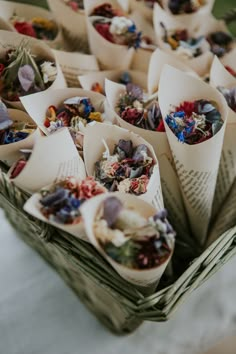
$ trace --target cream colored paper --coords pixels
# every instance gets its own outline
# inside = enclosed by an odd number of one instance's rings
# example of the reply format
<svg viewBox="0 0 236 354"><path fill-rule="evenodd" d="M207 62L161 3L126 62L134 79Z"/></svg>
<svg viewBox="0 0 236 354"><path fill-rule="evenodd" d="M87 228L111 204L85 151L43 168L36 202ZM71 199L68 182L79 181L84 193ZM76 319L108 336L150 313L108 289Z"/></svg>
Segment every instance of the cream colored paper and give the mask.
<svg viewBox="0 0 236 354"><path fill-rule="evenodd" d="M184 64L191 67L199 76L203 77L209 72L211 64L213 59L213 55L210 51L210 45L205 39L202 48L204 53L195 58L188 59L179 54L177 50L172 50L169 44L163 41L163 29L159 23L163 23L168 31L170 30L183 29L187 29L190 36L197 37L197 34L202 23L201 24L202 19L201 16L184 15L172 16L166 12L157 4L155 4L154 9L154 27L156 35L158 46L166 52L177 57ZM181 20L178 16L187 16L185 20Z"/></svg>
<svg viewBox="0 0 236 354"><path fill-rule="evenodd" d="M228 115L228 108L225 100L221 94L215 89L200 80L199 80L168 65L164 67L160 80L159 89L159 101L162 114L164 118L176 106L185 101L192 101L200 99L215 101L225 123L218 133L210 139L202 143L195 145L190 145L179 142L177 138L165 122L167 136L169 141L181 187L185 205L192 231L196 239L202 244L205 242L208 226L210 220L220 159L223 143L224 133Z"/></svg>
<svg viewBox="0 0 236 354"><path fill-rule="evenodd" d="M59 63L66 80L69 87L79 87L78 76L88 72L92 74L99 70L98 62L95 56L93 55L86 54L74 52L67 52L59 50L54 50L55 57L56 57Z"/></svg>
<svg viewBox="0 0 236 354"><path fill-rule="evenodd" d="M139 71L129 70L109 70L105 71L100 71L79 76L78 79L83 89L87 90L91 90L93 84L98 83L105 91L105 79L108 79L112 81L119 82L122 75L126 72L130 75L131 79L131 82L142 87L146 92L147 88L147 75L144 73Z"/></svg>
<svg viewBox="0 0 236 354"><path fill-rule="evenodd" d="M228 193L231 188L234 181L236 177L236 148L235 144L236 128L236 113L229 107L229 114L227 122L222 153L219 172L217 182L215 198L213 208L213 218L219 210ZM220 61L217 57L215 57L213 63L210 74L210 84L215 88L219 87L223 87L228 89L236 87L236 79L228 72Z"/></svg>
<svg viewBox="0 0 236 354"><path fill-rule="evenodd" d="M24 40L28 45L31 50L32 54L36 56L37 58L41 58L46 61L56 62L57 74L56 78L49 88L43 91L44 93L48 94L55 89L64 88L66 87L66 83L60 67L51 49L42 41L26 36L14 32L2 31L0 29L0 42L1 46L0 51L0 55L4 55L6 51L10 47L19 46ZM4 100L7 104L14 108L21 109L24 109L20 101L14 101L16 102ZM23 96L26 97L28 96Z"/></svg>
<svg viewBox="0 0 236 354"><path fill-rule="evenodd" d="M31 155L25 167L19 175L12 180L18 187L30 193L33 193L38 191L45 186L64 180L70 176L75 176L83 180L86 176L85 167L83 161L79 155L69 132L67 128L64 128L48 137L39 137L36 141ZM8 174L9 178L14 167L13 165Z"/></svg>
<svg viewBox="0 0 236 354"><path fill-rule="evenodd" d="M25 4L16 2L0 0L0 6L1 10L0 15L2 22L0 20L0 28L4 30L8 30L16 32L15 27L9 22L10 18L14 15L18 16L28 21L32 20L35 17L41 17L49 20L53 20L52 15L49 11L38 6ZM58 26L58 33L54 40L44 40L49 46L53 48L57 48L63 46L63 39L61 30ZM3 25L5 21L5 26Z"/></svg>
<svg viewBox="0 0 236 354"><path fill-rule="evenodd" d="M76 224L70 224L66 225L55 222L48 219L44 216L40 210L42 206L40 203L41 198L42 200L42 195L39 193L34 193L27 201L24 206L23 209L28 213L34 217L44 222L53 226L70 234L85 241L89 241L85 232L83 220ZM52 186L49 186L44 189L48 189Z"/></svg>
<svg viewBox="0 0 236 354"><path fill-rule="evenodd" d="M134 52L134 48L128 48L128 46L111 43L101 36L96 30L93 25L93 22L99 17L93 16L87 18L88 37L91 51L96 57L99 63L99 65L102 70L119 69L129 69L133 56Z"/></svg>
<svg viewBox="0 0 236 354"><path fill-rule="evenodd" d="M96 111L103 113L105 108L105 103L106 97L98 93L90 91L86 91L82 89L78 88L66 88L68 89L53 90L50 95L45 91L35 94L28 96L22 97L21 101L25 109L35 122L46 135L50 135L48 131L44 125L44 120L45 120L48 108L52 105L58 107L63 104L66 99L78 96L81 97L86 97L90 98L93 105Z"/></svg>
<svg viewBox="0 0 236 354"><path fill-rule="evenodd" d="M153 269L147 270L136 270L130 269L119 264L112 259L107 255L99 244L94 234L93 225L94 227L94 221L98 212L99 208L104 200L109 196L115 196L120 199L123 204L124 202L125 208L132 209L140 213L143 217L147 218L152 216L156 214L156 209L148 203L134 196L128 194L118 193L109 193L109 195L106 194L98 196L84 203L81 208L81 212L84 220L85 228L87 235L89 240L94 246L102 255L123 278L135 285L141 287L148 287L154 284L156 287L170 260L171 256L167 259L167 261L160 266ZM174 243L173 246L174 249Z"/></svg>
<svg viewBox="0 0 236 354"><path fill-rule="evenodd" d="M69 6L65 4L64 0L48 0L48 4L53 14L57 20L57 22L63 26L68 32L70 36L75 38L75 40L81 40L81 39L86 42L87 40L87 34L86 23L85 19L84 10L81 10L77 12L73 10Z"/></svg>
<svg viewBox="0 0 236 354"><path fill-rule="evenodd" d="M145 5L145 1L141 0L142 1L130 0L129 1L129 10L131 13L136 12L140 13L141 16L148 21L151 22L153 18L153 12L152 8L149 8L149 7Z"/></svg>
<svg viewBox="0 0 236 354"><path fill-rule="evenodd" d="M163 209L163 200L162 193L159 170L159 165L154 151L151 145L142 138L134 133L128 130L115 126L103 124L89 127L85 132L84 141L84 158L87 174L93 176L96 162L101 160L102 156L105 151L105 147L103 143L103 139L105 141L108 147L111 154L112 154L115 146L118 143L120 139L129 140L133 141L133 146L137 146L141 144L145 144L148 148L150 156L153 158L155 165L153 172L148 183L147 192L138 197L152 204L158 210Z"/></svg>
<svg viewBox="0 0 236 354"><path fill-rule="evenodd" d="M91 16L91 14L95 8L107 2L103 0L84 0L84 7L85 13L87 16ZM113 0L109 0L109 4L111 4L113 8L118 10L121 12L125 13L123 8L120 4L119 1Z"/></svg>
<svg viewBox="0 0 236 354"><path fill-rule="evenodd" d="M149 94L152 94L158 90L159 82L162 70L165 64L168 64L178 69L197 77L197 75L185 62L181 61L181 59L166 52L158 48L152 53L151 57L148 72L148 90Z"/></svg>
<svg viewBox="0 0 236 354"><path fill-rule="evenodd" d="M209 247L212 243L220 237L223 233L227 231L231 228L235 226L236 222L236 207L235 209L236 201L236 180L235 180L226 198L226 199L221 206L221 207L210 230L208 238L206 243L205 248Z"/></svg>
<svg viewBox="0 0 236 354"><path fill-rule="evenodd" d="M223 58L222 57L221 61L224 66L228 66L230 67L236 71L236 48L232 49L229 53L225 54Z"/></svg>
<svg viewBox="0 0 236 354"><path fill-rule="evenodd" d="M30 149L33 147L35 140L39 135L40 137L40 133L38 129L37 129L25 139L18 142L13 143L5 145L0 145L0 159L4 161L9 165L10 165L20 157L21 155L19 151L21 149ZM8 110L10 118L14 121L23 122L34 124L33 120L24 112L20 110L12 109Z"/></svg>

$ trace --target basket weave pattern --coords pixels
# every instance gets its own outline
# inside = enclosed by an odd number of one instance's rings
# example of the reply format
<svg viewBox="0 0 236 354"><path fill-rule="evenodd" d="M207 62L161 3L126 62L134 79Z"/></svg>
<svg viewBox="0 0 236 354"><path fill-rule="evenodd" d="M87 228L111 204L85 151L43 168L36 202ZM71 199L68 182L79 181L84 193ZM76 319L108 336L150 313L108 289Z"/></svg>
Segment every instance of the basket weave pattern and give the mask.
<svg viewBox="0 0 236 354"><path fill-rule="evenodd" d="M191 292L198 287L227 262L236 252L236 227L232 228L223 235L199 257L195 259L187 270L171 285L158 291L154 294L146 297L119 276L91 245L72 236L31 217L23 211L23 206L28 196L13 185L2 171L0 177L0 205L5 211L7 217L14 228L18 230L21 238L28 244L39 252L58 272L65 281L76 293L82 301L96 316L103 324L116 334L125 334L131 332L145 320L156 321L166 321Z"/></svg>

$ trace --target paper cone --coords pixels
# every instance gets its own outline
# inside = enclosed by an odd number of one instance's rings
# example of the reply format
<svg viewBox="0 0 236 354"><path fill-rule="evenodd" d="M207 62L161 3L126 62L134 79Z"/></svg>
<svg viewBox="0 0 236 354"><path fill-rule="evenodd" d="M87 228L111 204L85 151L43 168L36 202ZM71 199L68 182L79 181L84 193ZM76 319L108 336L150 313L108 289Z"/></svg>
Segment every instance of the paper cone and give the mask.
<svg viewBox="0 0 236 354"><path fill-rule="evenodd" d="M162 70L165 64L168 64L178 69L197 77L197 75L187 64L182 62L181 59L166 52L158 48L152 53L148 73L148 94L152 94L158 90L159 82Z"/></svg>
<svg viewBox="0 0 236 354"><path fill-rule="evenodd" d="M8 30L12 31L17 32L14 27L10 22L10 18L14 15L21 17L27 21L29 21L35 17L41 17L45 19L52 20L52 14L48 11L39 6L24 4L16 2L12 2L0 0L1 15L0 25L0 29L4 30ZM57 48L63 46L63 39L61 30L58 26L58 33L54 40L44 40L44 42L48 44L51 48ZM3 25L5 21L5 26Z"/></svg>
<svg viewBox="0 0 236 354"><path fill-rule="evenodd" d="M236 72L236 48L233 49L222 58L221 61L224 66L228 66L235 70Z"/></svg>
<svg viewBox="0 0 236 354"><path fill-rule="evenodd" d="M18 187L30 193L33 193L38 191L45 186L64 180L70 176L75 176L83 180L86 176L85 167L83 162L77 151L68 129L64 128L48 137L39 137L35 142L32 153L25 167L19 175L12 180ZM11 173L14 168L14 164L9 171L7 176L11 177Z"/></svg>
<svg viewBox="0 0 236 354"><path fill-rule="evenodd" d="M153 18L153 9L149 7L145 4L145 1L143 1L129 0L129 10L132 14L132 12L137 12L145 19L151 23Z"/></svg>
<svg viewBox="0 0 236 354"><path fill-rule="evenodd" d="M149 66L151 58L153 51L151 50L140 48L138 50L134 51L134 53L130 67L130 69L137 71L141 71L145 73L149 72L148 71Z"/></svg>
<svg viewBox="0 0 236 354"><path fill-rule="evenodd" d="M93 22L97 19L96 15L91 17L87 18L87 23L89 43L90 45L91 51L96 57L102 70L119 69L128 69L130 66L134 52L134 48L128 48L128 46L124 45L115 44L108 41L99 34L94 27Z"/></svg>
<svg viewBox="0 0 236 354"><path fill-rule="evenodd" d="M87 33L85 15L83 10L77 12L73 10L62 0L48 0L48 5L57 21L66 30L66 34L68 38L76 46L81 47L81 42L83 42L85 47L87 47Z"/></svg>
<svg viewBox="0 0 236 354"><path fill-rule="evenodd" d="M190 145L179 142L177 138L165 122L166 132L171 148L174 157L175 165L180 182L186 210L190 223L193 234L201 245L205 242L208 226L210 220L215 189L220 159L223 143L224 134L228 113L228 108L224 97L215 89L200 80L167 65L164 68L160 79L159 92L159 101L161 110L163 117L166 117L173 108L185 101L194 101L200 99L210 100L216 102L224 123L219 132L210 139L197 145Z"/></svg>
<svg viewBox="0 0 236 354"><path fill-rule="evenodd" d="M23 209L31 215L40 220L55 227L68 233L85 241L89 241L85 232L84 225L82 217L80 222L75 224L62 224L55 221L50 220L44 216L42 212L41 211L42 206L40 202L42 198L42 197L41 193L35 193L28 199L23 208ZM43 190L50 190L53 186L54 184L51 185L43 188Z"/></svg>
<svg viewBox="0 0 236 354"><path fill-rule="evenodd" d="M54 62L56 63L57 71L57 75L56 79L52 83L50 87L43 91L47 94L55 89L64 88L66 87L66 83L60 67L51 49L42 41L26 36L14 32L0 31L0 41L1 45L0 54L4 55L8 48L12 46L19 46L23 40L27 43L29 43L29 48L30 46L32 52L37 58L41 58L44 60ZM16 102L4 100L8 105L14 108L23 110L22 102L18 101L14 101ZM28 96L23 96L26 97Z"/></svg>
<svg viewBox="0 0 236 354"><path fill-rule="evenodd" d="M84 7L85 13L87 16L91 16L91 14L95 8L107 2L103 0L84 0ZM119 1L113 0L109 0L109 4L111 4L114 9L117 9L125 13L124 10L124 9L121 5Z"/></svg>
<svg viewBox="0 0 236 354"><path fill-rule="evenodd" d="M179 55L176 50L172 50L169 44L163 41L163 30L160 23L164 24L167 30L183 29L187 29L190 36L197 37L196 33L197 33L200 27L202 21L200 16L191 17L193 15L181 15L175 16L171 16L167 13L157 4L155 4L154 9L154 27L156 35L158 46L166 52L177 57L184 64L191 67L198 75L203 77L209 72L211 64L213 59L213 55L210 51L210 47L209 43L205 39L203 47L203 54L195 58L187 59ZM186 21L179 18L179 16L187 16Z"/></svg>
<svg viewBox="0 0 236 354"><path fill-rule="evenodd" d="M128 194L118 193L109 193L109 195L106 194L98 196L84 203L81 208L81 212L84 220L85 228L87 235L89 240L94 246L111 265L120 275L122 277L133 284L140 287L148 287L153 284L157 285L167 266L170 260L171 254L167 261L158 267L148 270L133 270L123 266L119 264L112 259L107 255L99 244L94 234L93 227L94 221L97 214L100 206L103 201L109 196L115 196L120 199L122 203L124 203L126 208L132 209L140 213L143 217L147 218L152 216L156 214L156 209L152 206L146 202L134 196Z"/></svg>
<svg viewBox="0 0 236 354"><path fill-rule="evenodd" d="M108 79L115 82L119 82L121 77L124 72L126 72L130 75L131 79L131 82L141 87L146 91L147 89L147 75L144 73L139 71L129 70L126 71L122 70L112 70L108 71L100 71L79 76L78 78L81 85L83 89L87 90L91 90L93 84L98 83L105 91L105 79Z"/></svg>
<svg viewBox="0 0 236 354"><path fill-rule="evenodd" d="M92 74L94 72L98 71L99 69L98 63L96 58L94 55L90 55L81 53L73 52L67 52L60 50L54 50L55 57L56 57L59 63L66 80L69 87L78 87L79 85L78 79L78 75L82 75L88 72Z"/></svg>
<svg viewBox="0 0 236 354"><path fill-rule="evenodd" d="M177 19L182 22L187 24L187 23L191 25L192 22L200 20L202 16L207 15L209 15L212 11L214 4L215 0L208 0L204 1L204 5L200 7L197 11L189 14L183 14L175 15L170 11L168 6L169 0L162 0L162 4L164 11L166 11L168 15L169 15ZM157 5L160 7L158 4L154 4ZM196 19L197 17L198 19L198 20Z"/></svg>
<svg viewBox="0 0 236 354"><path fill-rule="evenodd" d="M68 89L53 90L49 96L46 91L35 94L27 96L22 97L21 101L25 109L42 131L47 135L49 135L48 131L44 125L44 121L46 117L47 111L49 106L53 105L57 107L63 104L64 101L69 98L78 96L81 97L86 97L90 98L93 105L96 111L103 113L105 109L105 102L106 98L102 95L98 93L90 91L86 91L79 88L66 88Z"/></svg>
<svg viewBox="0 0 236 354"><path fill-rule="evenodd" d="M205 246L205 250L207 248L215 241L221 236L222 236L224 232L228 231L235 226L236 214L236 210L235 206L236 202L236 180L235 180L225 200L221 206L213 224L210 229L209 235Z"/></svg>
<svg viewBox="0 0 236 354"><path fill-rule="evenodd" d="M13 143L5 145L0 145L0 159L4 161L6 161L7 165L10 165L19 158L20 158L21 155L19 151L21 149L30 149L33 147L35 140L40 134L39 129L34 129L36 130L25 139L18 142ZM34 123L32 119L24 112L19 110L13 109L9 109L8 112L10 116L10 118L14 121L18 121L27 122L32 124Z"/></svg>
<svg viewBox="0 0 236 354"><path fill-rule="evenodd" d="M213 208L213 218L221 207L223 202L228 194L231 188L236 177L236 151L235 146L236 124L236 113L229 107L229 112L224 139L223 149L220 163L220 167L217 181L215 198ZM236 80L225 68L217 57L215 57L213 63L210 74L210 84L215 88L219 87L223 87L228 89L236 87Z"/></svg>
<svg viewBox="0 0 236 354"><path fill-rule="evenodd" d="M163 209L163 200L162 193L159 170L159 165L154 151L152 147L149 143L139 136L130 131L114 126L103 124L105 125L100 125L89 127L86 131L84 138L84 159L87 172L88 175L94 176L95 168L95 163L101 160L102 154L106 151L102 140L104 139L109 147L110 153L112 153L116 144L118 143L120 139L128 140L132 140L133 146L137 146L141 144L145 144L148 147L149 155L153 158L155 166L152 174L148 183L147 192L138 197L154 205L158 210Z"/></svg>

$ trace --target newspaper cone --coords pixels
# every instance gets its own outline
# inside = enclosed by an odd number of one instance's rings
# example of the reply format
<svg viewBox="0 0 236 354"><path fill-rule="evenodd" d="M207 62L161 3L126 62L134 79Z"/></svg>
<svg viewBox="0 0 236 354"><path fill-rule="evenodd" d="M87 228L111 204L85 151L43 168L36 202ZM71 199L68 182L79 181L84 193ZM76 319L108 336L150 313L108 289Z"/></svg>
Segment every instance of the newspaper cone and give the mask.
<svg viewBox="0 0 236 354"><path fill-rule="evenodd" d="M54 50L55 57L56 57L59 63L67 83L68 87L79 87L78 76L88 73L91 73L91 75L95 74L99 69L98 63L96 57L93 55L86 54L74 52L68 52L60 50Z"/></svg>
<svg viewBox="0 0 236 354"><path fill-rule="evenodd" d="M89 240L94 246L111 265L120 275L122 277L128 281L144 290L145 290L145 287L149 287L154 291L170 260L173 253L171 253L169 258L160 266L152 269L146 270L137 270L131 269L119 264L112 259L107 255L99 244L94 234L93 226L95 218L97 214L102 202L109 196L116 196L124 204L127 209L131 209L140 213L143 217L148 218L156 214L156 209L152 206L146 202L134 196L128 194L118 193L111 193L98 196L90 200L83 204L81 208L81 212L84 220L85 228L87 235ZM172 250L174 249L174 243L173 241Z"/></svg>
<svg viewBox="0 0 236 354"><path fill-rule="evenodd" d="M90 98L93 105L96 111L103 113L106 108L105 102L106 98L102 95L98 93L90 91L86 91L82 89L78 88L66 88L68 89L53 90L49 96L46 91L35 94L27 96L22 97L21 101L25 109L42 131L47 135L49 135L48 131L44 125L46 114L49 106L53 105L58 108L66 99L77 96L82 97L86 97Z"/></svg>
<svg viewBox="0 0 236 354"><path fill-rule="evenodd" d="M236 201L236 180L235 180L224 202L221 206L221 207L213 224L210 229L209 234L207 241L205 245L205 249L207 248L222 235L223 235L224 232L229 231L229 229L235 227L236 213L236 207L235 209Z"/></svg>
<svg viewBox="0 0 236 354"><path fill-rule="evenodd" d="M73 48L78 48L76 49L82 51L82 49L87 50L88 44L86 24L84 9L77 12L73 10L66 4L64 0L48 0L48 5L57 21L65 30L65 35L68 40L73 46Z"/></svg>
<svg viewBox="0 0 236 354"><path fill-rule="evenodd" d="M175 161L175 165L180 182L186 210L193 233L195 237L201 245L205 242L208 226L210 220L221 153L223 144L224 134L228 112L228 108L225 99L218 91L207 84L189 75L167 65L164 68L161 76L159 88L159 101L161 110L163 117L167 116L172 108L177 106L185 101L194 101L200 99L204 99L216 102L224 123L219 132L210 139L197 145L190 145L180 143L165 121L166 132Z"/></svg>
<svg viewBox="0 0 236 354"><path fill-rule="evenodd" d="M38 6L19 3L17 2L11 2L3 0L0 0L1 15L0 22L0 29L4 30L8 30L16 32L16 30L9 20L14 16L20 17L27 21L29 21L37 17L44 18L42 19L52 20L52 14L48 11ZM60 28L58 26L58 32L56 37L52 40L42 40L46 43L52 48L57 48L63 46L63 38L62 33Z"/></svg>
<svg viewBox="0 0 236 354"><path fill-rule="evenodd" d="M49 217L49 218L45 217L41 210L43 205L39 202L42 198L42 194L40 192L32 195L27 201L24 206L24 210L30 214L31 215L42 221L51 225L68 233L85 241L88 241L88 239L85 232L84 225L82 217L81 217L69 224L64 224L60 222L58 222ZM57 184L53 184L51 185L46 187L42 189L42 192L46 190L50 191L51 190L55 188ZM106 193L105 188L104 190L102 186L100 186L100 193ZM72 176L72 180L76 179L80 180L77 178ZM67 181L70 183L71 179ZM83 181L85 181L84 178Z"/></svg>
<svg viewBox="0 0 236 354"><path fill-rule="evenodd" d="M20 158L21 155L19 151L21 149L30 149L33 147L35 140L40 134L39 129L35 129L35 131L26 138L18 142L13 143L4 145L0 145L0 160L6 161L7 165L10 165L19 158ZM34 124L33 120L24 112L20 110L13 109L9 109L8 111L10 118L14 121L23 122L27 123Z"/></svg>
<svg viewBox="0 0 236 354"><path fill-rule="evenodd" d="M56 78L49 88L43 91L45 94L49 94L51 92L55 89L64 88L66 87L66 83L60 67L51 49L42 41L26 36L16 33L12 32L2 31L0 29L0 42L1 44L0 55L4 55L7 50L11 47L18 46L24 41L29 44L32 54L36 56L37 58L41 58L46 61L56 62L57 74ZM22 102L18 101L10 101L4 100L5 103L14 108L23 110ZM28 96L23 96L26 97Z"/></svg>
<svg viewBox="0 0 236 354"><path fill-rule="evenodd" d="M236 153L235 146L236 124L236 113L229 106L229 114L228 118L225 132L224 141L218 177L216 188L216 192L213 207L213 211L212 215L214 219L214 217L221 207L223 202L228 194L236 177ZM228 72L220 61L217 57L215 57L213 63L210 74L210 83L214 88L223 87L228 89L236 87L236 79Z"/></svg>
<svg viewBox="0 0 236 354"><path fill-rule="evenodd" d="M197 77L197 75L187 64L182 62L181 59L166 52L158 48L152 53L149 66L148 75L148 94L152 94L157 91L159 86L159 82L162 70L165 64L168 64L178 69Z"/></svg>
<svg viewBox="0 0 236 354"><path fill-rule="evenodd" d="M138 197L150 203L158 210L163 209L163 201L158 162L154 151L151 145L142 138L134 133L125 129L115 126L108 125L104 124L105 125L98 125L87 128L84 138L84 159L87 172L87 175L94 176L95 168L95 162L100 161L105 151L105 147L102 141L105 141L108 147L111 155L113 151L115 146L119 141L120 139L129 140L133 141L133 147L137 146L141 144L145 144L148 148L149 154L153 159L154 163L154 168L147 187L147 192Z"/></svg>
<svg viewBox="0 0 236 354"><path fill-rule="evenodd" d="M201 16L191 15L184 15L172 16L167 13L157 4L155 4L154 9L154 27L158 44L161 49L170 54L176 56L186 65L191 67L199 76L203 77L209 72L211 64L213 59L213 55L210 51L210 45L205 39L202 46L203 53L197 57L189 59L184 56L180 55L176 50L172 50L169 44L164 42L163 37L163 29L160 23L163 23L167 30L187 29L189 34L195 38L201 24ZM179 18L180 16L184 16L185 20Z"/></svg>
<svg viewBox="0 0 236 354"><path fill-rule="evenodd" d="M12 180L18 187L30 193L33 193L38 191L45 186L64 180L69 176L77 176L81 179L85 178L86 175L84 163L79 155L69 132L68 129L64 128L48 137L38 137L34 145L31 155L24 168L19 175ZM8 176L10 177L15 166L14 164L9 171Z"/></svg>
<svg viewBox="0 0 236 354"><path fill-rule="evenodd" d="M100 71L79 76L78 78L81 85L83 89L87 90L91 90L93 85L97 82L101 88L105 91L105 79L108 79L115 82L119 82L123 74L127 73L130 77L131 78L131 82L141 87L146 91L147 89L147 75L144 73L139 71L129 70L125 71L121 70L111 70L107 71Z"/></svg>

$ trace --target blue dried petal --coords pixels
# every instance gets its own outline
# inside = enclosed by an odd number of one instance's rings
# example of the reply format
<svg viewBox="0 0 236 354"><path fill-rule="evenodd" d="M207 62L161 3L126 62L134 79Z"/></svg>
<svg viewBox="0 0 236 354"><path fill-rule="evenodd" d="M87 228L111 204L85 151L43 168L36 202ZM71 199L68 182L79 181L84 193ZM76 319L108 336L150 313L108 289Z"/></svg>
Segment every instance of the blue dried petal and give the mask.
<svg viewBox="0 0 236 354"><path fill-rule="evenodd" d="M182 130L181 132L179 132L177 133L177 137L179 141L184 143L185 142L184 133Z"/></svg>
<svg viewBox="0 0 236 354"><path fill-rule="evenodd" d="M130 170L130 174L129 178L137 178L141 176L142 176L143 172L143 167L141 166L137 168L135 168L137 169L133 168Z"/></svg>
<svg viewBox="0 0 236 354"><path fill-rule="evenodd" d="M124 72L124 74L123 72L120 78L120 81L121 83L126 85L132 82L132 80L130 74L128 72Z"/></svg>
<svg viewBox="0 0 236 354"><path fill-rule="evenodd" d="M223 124L221 121L217 121L213 123L212 126L212 132L214 136L221 128Z"/></svg>
<svg viewBox="0 0 236 354"><path fill-rule="evenodd" d="M133 23L132 25L128 27L128 32L133 33L137 32L136 31L136 25Z"/></svg>
<svg viewBox="0 0 236 354"><path fill-rule="evenodd" d="M6 105L2 102L0 100L0 130L8 129L13 123L13 122L10 117L8 113Z"/></svg>
<svg viewBox="0 0 236 354"><path fill-rule="evenodd" d="M185 112L183 111L177 111L179 112L174 112L173 115L173 117L178 118L184 118L185 116Z"/></svg>
<svg viewBox="0 0 236 354"><path fill-rule="evenodd" d="M40 202L43 206L50 207L54 207L59 204L63 202L68 198L69 192L69 191L62 188L58 187L55 192L51 193L50 193L41 199Z"/></svg>

